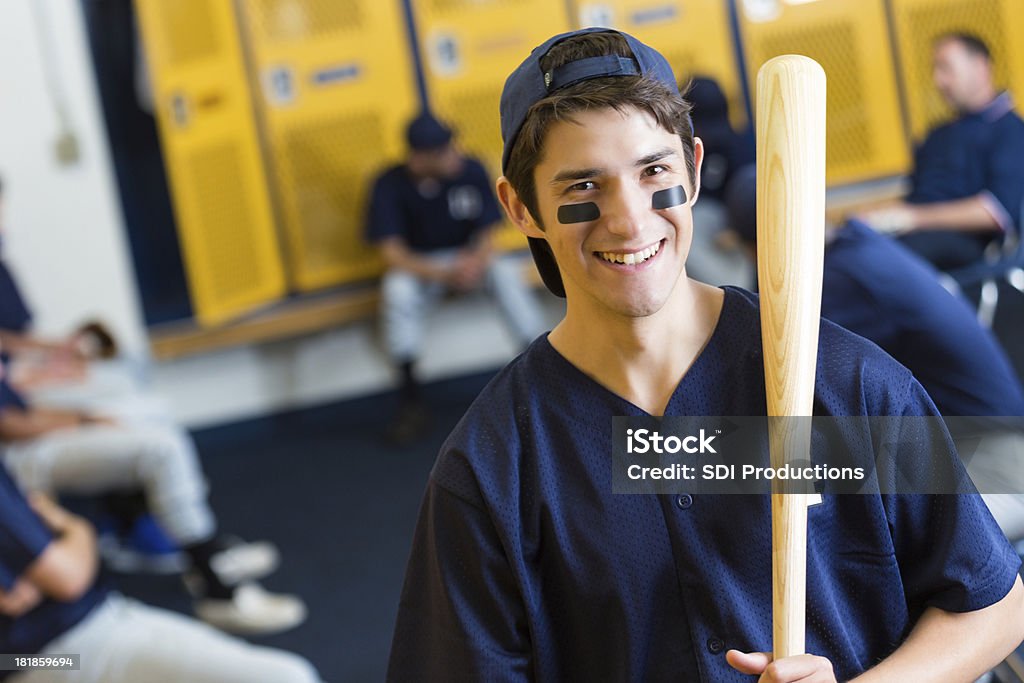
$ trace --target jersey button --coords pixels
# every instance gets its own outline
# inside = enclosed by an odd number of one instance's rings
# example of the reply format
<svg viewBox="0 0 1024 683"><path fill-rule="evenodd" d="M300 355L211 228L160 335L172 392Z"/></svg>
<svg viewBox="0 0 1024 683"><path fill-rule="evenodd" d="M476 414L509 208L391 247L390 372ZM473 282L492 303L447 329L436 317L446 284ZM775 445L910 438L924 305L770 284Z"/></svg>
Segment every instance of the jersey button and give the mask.
<svg viewBox="0 0 1024 683"><path fill-rule="evenodd" d="M689 509L693 504L693 496L689 494L682 494L677 496L676 502L677 506L681 509Z"/></svg>
<svg viewBox="0 0 1024 683"><path fill-rule="evenodd" d="M708 638L707 644L708 650L713 654L718 654L722 652L725 648L725 642L721 639L716 637Z"/></svg>

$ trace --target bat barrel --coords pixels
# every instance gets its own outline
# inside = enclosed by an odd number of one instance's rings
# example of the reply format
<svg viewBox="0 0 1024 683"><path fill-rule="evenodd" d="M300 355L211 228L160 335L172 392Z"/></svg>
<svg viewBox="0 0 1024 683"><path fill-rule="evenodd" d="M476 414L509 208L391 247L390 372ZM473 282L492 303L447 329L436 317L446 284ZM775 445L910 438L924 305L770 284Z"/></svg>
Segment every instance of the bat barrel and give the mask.
<svg viewBox="0 0 1024 683"><path fill-rule="evenodd" d="M771 459L775 468L795 459L808 459L819 324L824 241L825 176L825 73L815 61L799 55L785 55L766 62L758 72L756 109L757 131L757 217L758 273ZM806 572L806 496L801 493L785 493L777 486L772 495L773 563L773 643L775 658L804 653Z"/></svg>

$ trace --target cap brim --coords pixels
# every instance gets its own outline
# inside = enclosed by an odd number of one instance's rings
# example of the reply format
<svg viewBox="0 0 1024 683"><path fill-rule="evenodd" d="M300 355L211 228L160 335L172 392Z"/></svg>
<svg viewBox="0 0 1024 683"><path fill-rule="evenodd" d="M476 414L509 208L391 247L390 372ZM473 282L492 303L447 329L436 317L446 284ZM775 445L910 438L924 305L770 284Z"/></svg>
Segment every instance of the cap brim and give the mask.
<svg viewBox="0 0 1024 683"><path fill-rule="evenodd" d="M562 298L566 296L563 282L556 262L547 241L539 238L528 238L529 245L538 271L546 287L555 295Z"/></svg>

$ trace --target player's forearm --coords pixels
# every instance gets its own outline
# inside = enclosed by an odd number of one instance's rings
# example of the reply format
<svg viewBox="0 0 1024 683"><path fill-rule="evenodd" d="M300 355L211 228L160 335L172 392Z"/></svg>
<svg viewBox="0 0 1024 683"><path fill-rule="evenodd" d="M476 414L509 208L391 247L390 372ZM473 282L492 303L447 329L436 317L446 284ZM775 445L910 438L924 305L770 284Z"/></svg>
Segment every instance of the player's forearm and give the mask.
<svg viewBox="0 0 1024 683"><path fill-rule="evenodd" d="M483 258L487 258L493 250L493 239L494 231L498 228L500 224L493 224L477 232L471 243L471 248L476 255Z"/></svg>
<svg viewBox="0 0 1024 683"><path fill-rule="evenodd" d="M43 595L33 583L24 578L18 578L8 591L0 590L0 614L15 619L32 610L42 601Z"/></svg>
<svg viewBox="0 0 1024 683"><path fill-rule="evenodd" d="M10 407L0 411L0 440L15 441L35 438L57 430L77 427L87 423L91 419L79 412L72 411L41 409L34 409L24 410L14 407Z"/></svg>
<svg viewBox="0 0 1024 683"><path fill-rule="evenodd" d="M388 267L407 271L427 280L442 280L447 275L446 271L429 260L419 256L405 245L401 240L392 239L384 241L381 245L381 252Z"/></svg>
<svg viewBox="0 0 1024 683"><path fill-rule="evenodd" d="M913 218L913 228L919 230L948 230L978 232L993 232L1000 229L999 223L984 200L980 195L957 200L922 204L907 204Z"/></svg>
<svg viewBox="0 0 1024 683"><path fill-rule="evenodd" d="M47 353L68 353L70 349L66 341L52 341L9 330L0 330L0 348L12 354L28 352Z"/></svg>
<svg viewBox="0 0 1024 683"><path fill-rule="evenodd" d="M855 679L850 683L885 683L893 681L913 681L917 683L971 683L1006 657L1024 638L1024 589L1018 576L1012 590L998 603L977 611L962 613L952 613L933 608L926 610L905 642L890 657Z"/></svg>
<svg viewBox="0 0 1024 683"><path fill-rule="evenodd" d="M0 346L4 351L12 354L16 354L33 348L32 339L27 335L9 330L0 330Z"/></svg>
<svg viewBox="0 0 1024 683"><path fill-rule="evenodd" d="M72 602L80 598L94 583L98 569L98 559L95 532L85 519L68 514L68 519L54 532L57 537L26 571L26 578L44 594L57 601Z"/></svg>

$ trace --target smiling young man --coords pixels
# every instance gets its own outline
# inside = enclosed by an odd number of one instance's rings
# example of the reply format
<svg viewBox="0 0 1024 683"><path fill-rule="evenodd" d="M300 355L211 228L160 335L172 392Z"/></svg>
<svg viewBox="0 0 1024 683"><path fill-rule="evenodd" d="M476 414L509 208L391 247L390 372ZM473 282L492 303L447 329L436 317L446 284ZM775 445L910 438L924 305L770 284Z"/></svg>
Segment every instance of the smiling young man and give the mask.
<svg viewBox="0 0 1024 683"><path fill-rule="evenodd" d="M807 648L810 654L769 663L771 632L771 544L769 500L759 495L616 495L612 494L612 416L766 414L757 298L741 289L715 289L687 279L685 266L693 229L690 206L697 200L702 149L690 130L688 108L663 57L629 36L602 28L555 36L537 49L507 80L502 98L503 170L497 193L508 215L527 236L546 286L567 299L566 317L490 382L443 447L428 484L406 577L391 655L389 680L526 681L772 681L972 681L1022 640L1022 589L1016 574L1019 563L977 496L829 496L809 511ZM934 406L907 370L859 338L823 322L814 411L820 415L935 415ZM945 452L948 442L942 436L914 447Z"/></svg>

